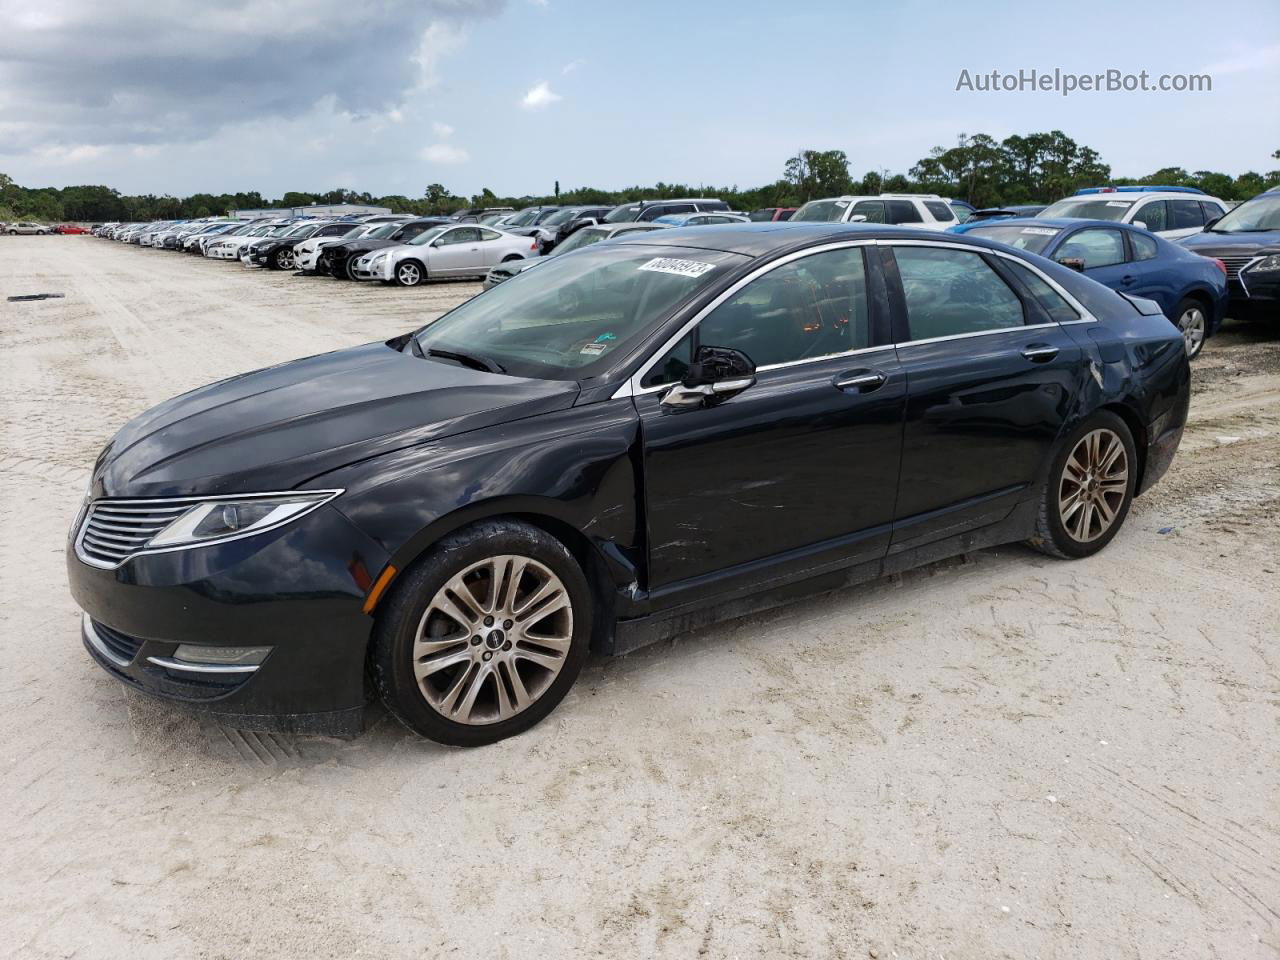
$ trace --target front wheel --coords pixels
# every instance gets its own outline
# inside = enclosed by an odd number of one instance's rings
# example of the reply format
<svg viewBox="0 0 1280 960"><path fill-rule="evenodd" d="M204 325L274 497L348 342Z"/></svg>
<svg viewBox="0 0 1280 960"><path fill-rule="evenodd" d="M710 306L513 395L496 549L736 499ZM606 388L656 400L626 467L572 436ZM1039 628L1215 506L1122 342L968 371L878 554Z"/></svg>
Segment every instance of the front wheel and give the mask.
<svg viewBox="0 0 1280 960"><path fill-rule="evenodd" d="M340 269L335 268L333 272L334 276L340 278L345 277L347 280L355 282L359 279L355 273L357 256L351 256L344 261Z"/></svg>
<svg viewBox="0 0 1280 960"><path fill-rule="evenodd" d="M445 538L403 576L378 616L371 658L373 682L389 710L410 729L441 744L479 747L528 730L552 711L572 686L587 656L594 606L588 582L576 560L563 544L538 528L506 519L475 524Z"/></svg>
<svg viewBox="0 0 1280 960"><path fill-rule="evenodd" d="M1131 505L1137 481L1136 449L1129 428L1120 417L1107 411L1099 411L1070 433L1054 458L1042 495L1036 531L1029 544L1043 552L1062 558L1083 558L1098 552L1114 538L1124 521Z"/></svg>
<svg viewBox="0 0 1280 960"><path fill-rule="evenodd" d="M1202 351L1207 334L1207 320L1205 310L1200 302L1192 298L1186 298L1179 303L1174 311L1175 323L1183 337L1188 359L1194 359Z"/></svg>
<svg viewBox="0 0 1280 960"><path fill-rule="evenodd" d="M276 269L285 270L292 269L294 265L294 258L292 248L286 247L282 247L276 251L273 257L273 262Z"/></svg>
<svg viewBox="0 0 1280 960"><path fill-rule="evenodd" d="M407 260L397 264L395 271L395 280L398 285L410 287L419 285L425 278L425 272L421 264L413 260Z"/></svg>

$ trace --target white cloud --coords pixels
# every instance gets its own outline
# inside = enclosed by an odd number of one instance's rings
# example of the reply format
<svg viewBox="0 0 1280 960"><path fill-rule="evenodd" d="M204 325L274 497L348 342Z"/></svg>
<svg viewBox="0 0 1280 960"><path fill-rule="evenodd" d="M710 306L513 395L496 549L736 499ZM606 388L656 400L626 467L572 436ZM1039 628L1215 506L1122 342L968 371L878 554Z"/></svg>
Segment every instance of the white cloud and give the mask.
<svg viewBox="0 0 1280 960"><path fill-rule="evenodd" d="M587 61L583 59L575 59L564 66L561 71L562 75L568 75L586 64Z"/></svg>
<svg viewBox="0 0 1280 960"><path fill-rule="evenodd" d="M1248 50L1240 51L1228 58L1204 67L1200 72L1207 73L1212 76L1232 74L1266 69L1280 64L1280 44Z"/></svg>
<svg viewBox="0 0 1280 960"><path fill-rule="evenodd" d="M526 92L521 102L523 107L527 109L541 109L563 98L551 90L548 83L544 81L539 83Z"/></svg>
<svg viewBox="0 0 1280 960"><path fill-rule="evenodd" d="M453 165L465 163L469 160L469 154L465 149L446 143L436 143L424 148L420 152L421 158L427 162L444 165Z"/></svg>
<svg viewBox="0 0 1280 960"><path fill-rule="evenodd" d="M436 121L432 125L433 131L438 139L444 140L450 138L455 131L455 128L448 124Z"/></svg>

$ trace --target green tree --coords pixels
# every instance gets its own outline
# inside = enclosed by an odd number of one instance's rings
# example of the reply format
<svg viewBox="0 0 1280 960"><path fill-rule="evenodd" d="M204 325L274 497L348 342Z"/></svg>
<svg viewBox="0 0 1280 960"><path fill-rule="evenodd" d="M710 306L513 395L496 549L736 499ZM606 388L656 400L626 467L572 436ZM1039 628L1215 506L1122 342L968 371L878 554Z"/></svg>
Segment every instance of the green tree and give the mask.
<svg viewBox="0 0 1280 960"><path fill-rule="evenodd" d="M844 151L840 150L817 151L813 150L802 150L785 162L784 177L801 201L849 193L852 189L852 182L849 176L849 161Z"/></svg>

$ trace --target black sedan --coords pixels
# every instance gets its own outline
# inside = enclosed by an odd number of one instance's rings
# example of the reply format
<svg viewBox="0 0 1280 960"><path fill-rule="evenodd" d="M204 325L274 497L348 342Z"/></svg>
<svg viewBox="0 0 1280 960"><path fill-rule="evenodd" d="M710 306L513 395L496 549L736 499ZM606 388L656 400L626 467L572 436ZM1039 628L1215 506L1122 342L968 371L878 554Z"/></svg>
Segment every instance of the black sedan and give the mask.
<svg viewBox="0 0 1280 960"><path fill-rule="evenodd" d="M300 242L315 237L339 237L350 231L354 224L350 221L334 221L313 224L281 237L268 237L250 244L244 255L248 263L280 270L290 270L295 268L294 248Z"/></svg>
<svg viewBox="0 0 1280 960"><path fill-rule="evenodd" d="M324 247L317 262L316 272L329 274L335 278L354 281L358 279L354 271L356 261L362 256L376 249L404 244L429 228L451 222L445 217L429 217L400 222L391 222L362 237Z"/></svg>
<svg viewBox="0 0 1280 960"><path fill-rule="evenodd" d="M86 648L103 669L139 690L231 717L234 724L343 732L358 729L370 689L410 728L445 744L486 744L530 728L566 696L590 650L612 655L718 620L996 543L1021 540L1057 558L1089 557L1116 536L1134 499L1165 474L1181 438L1189 403L1189 365L1180 334L1150 301L1122 296L1057 263L981 240L904 229L823 224L766 223L659 231L590 246L508 280L413 333L232 378L171 399L125 425L100 454L66 552Z"/></svg>

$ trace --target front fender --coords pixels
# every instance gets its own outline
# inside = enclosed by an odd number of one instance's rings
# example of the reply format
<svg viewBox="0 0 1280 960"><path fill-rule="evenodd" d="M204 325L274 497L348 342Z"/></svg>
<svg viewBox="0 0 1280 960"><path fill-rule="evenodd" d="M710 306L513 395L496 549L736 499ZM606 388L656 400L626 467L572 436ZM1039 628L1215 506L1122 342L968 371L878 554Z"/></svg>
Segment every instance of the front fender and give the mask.
<svg viewBox="0 0 1280 960"><path fill-rule="evenodd" d="M341 483L347 491L335 506L389 555L391 564L402 571L441 537L469 523L492 516L516 514L544 517L569 528L594 547L623 599L633 594L643 555L643 517L638 476L639 421L632 403L627 398L574 407L448 437L353 464L314 479L312 483Z"/></svg>

